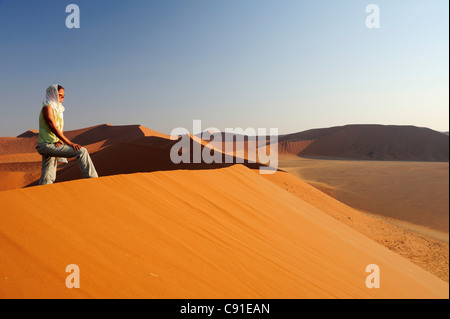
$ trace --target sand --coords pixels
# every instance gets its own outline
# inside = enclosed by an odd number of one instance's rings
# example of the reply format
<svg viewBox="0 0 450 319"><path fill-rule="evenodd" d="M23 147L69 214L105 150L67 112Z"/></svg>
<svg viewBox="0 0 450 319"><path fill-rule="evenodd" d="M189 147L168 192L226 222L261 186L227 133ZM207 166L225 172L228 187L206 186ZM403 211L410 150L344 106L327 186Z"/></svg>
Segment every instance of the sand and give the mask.
<svg viewBox="0 0 450 319"><path fill-rule="evenodd" d="M0 298L448 298L448 242L408 231L408 218L401 226L397 220L361 212L335 199L337 188L318 180L312 181L328 195L291 174L280 171L272 175L259 175L257 164L172 164L168 154L176 141L169 136L138 125L114 126L106 124L65 133L70 139L88 149L101 177L82 181L76 160L59 166L56 185L34 186L40 175L40 157L33 152L37 137L36 131L30 130L16 137L0 138L0 256ZM370 264L378 264L381 272L381 289L366 288L366 266ZM68 264L78 264L81 272L81 289L68 289L65 285ZM309 141L293 141L285 150L307 149L313 143ZM218 146L190 135L192 147L197 142L200 148Z"/></svg>
<svg viewBox="0 0 450 319"><path fill-rule="evenodd" d="M178 170L110 176L0 192L0 201L5 204L0 215L0 250L3 257L0 267L0 297L5 298L233 298L449 298L447 283L283 189L243 165L235 165L227 168L211 170ZM80 289L65 288L66 267L69 263L80 266ZM380 288L367 288L364 281L368 275L365 271L368 264L377 264L381 270Z"/></svg>
<svg viewBox="0 0 450 319"><path fill-rule="evenodd" d="M336 219L402 256L445 281L449 283L449 246L448 233L443 233L434 231L427 228L420 229L418 225L402 222L396 219L387 218L383 216L372 214L354 209L343 203L329 196L317 188L286 172L278 172L272 175L262 175L267 179L296 196L320 209L324 212Z"/></svg>
<svg viewBox="0 0 450 319"><path fill-rule="evenodd" d="M417 231L438 238L446 237L448 242L449 226L449 162L366 161L319 159L303 158L281 155L279 159L279 168L307 182L342 202L354 208L389 218L404 221L403 225L409 224L409 228L418 225Z"/></svg>

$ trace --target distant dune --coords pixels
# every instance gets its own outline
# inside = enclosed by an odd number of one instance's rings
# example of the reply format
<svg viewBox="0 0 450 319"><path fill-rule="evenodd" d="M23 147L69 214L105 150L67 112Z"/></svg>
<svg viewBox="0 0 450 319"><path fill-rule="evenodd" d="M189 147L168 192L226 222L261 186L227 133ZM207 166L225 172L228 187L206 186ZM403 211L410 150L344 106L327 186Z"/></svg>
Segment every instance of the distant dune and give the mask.
<svg viewBox="0 0 450 319"><path fill-rule="evenodd" d="M26 138L30 137L34 137L38 135L40 133L36 130L32 129L30 130L29 130L17 136L17 137L21 138L22 137L26 137Z"/></svg>
<svg viewBox="0 0 450 319"><path fill-rule="evenodd" d="M373 125L346 125L346 126L317 129L278 136L278 154L292 154L305 157L358 159L365 160L439 161L449 161L449 136L429 129L411 126ZM64 132L73 142L83 145L96 160L95 161L102 175L166 169L182 168L182 165L174 166L167 162L169 148L176 143L169 136L138 125L113 126L108 124ZM40 156L35 149L39 132L35 130L29 130L15 137L0 137L0 173L5 172L0 178L0 190L12 189L36 184L40 174ZM211 139L203 140L191 135L191 145L198 143L202 147L214 148L232 157L257 159L256 153L258 147L264 147L268 137L256 141L256 137L239 135L231 142L226 142L231 134L221 133L213 133ZM65 171L58 175L58 181L68 180L81 177L75 162L63 165L58 168ZM152 164L148 165L148 157L156 157ZM212 168L224 167L224 165L216 165ZM124 165L131 160L133 165ZM117 161L109 160L112 155ZM203 165L194 165L196 169ZM109 151L105 149L113 146ZM139 170L132 169L139 166Z"/></svg>
<svg viewBox="0 0 450 319"><path fill-rule="evenodd" d="M449 287L447 283L365 236L326 214L322 210L291 194L242 164L226 168L207 170L177 170L110 176L0 192L2 210L0 214L1 298L269 298L449 298ZM68 275L65 271L68 264L76 264L80 270L80 289L66 289L65 282ZM380 268L380 288L367 288L366 279L370 274L365 268L374 263ZM57 194L56 198L47 199L49 193Z"/></svg>
<svg viewBox="0 0 450 319"><path fill-rule="evenodd" d="M38 138L38 134L28 134L31 132L29 131L19 135L21 137L0 137L0 155L12 154L25 153L32 153L36 151L35 149Z"/></svg>
<svg viewBox="0 0 450 319"><path fill-rule="evenodd" d="M73 142L82 145L88 145L103 142L102 146L106 146L118 143L127 142L134 139L147 136L154 136L162 138L170 138L170 136L160 133L139 125L129 125L115 126L108 124L105 124L97 126L77 130L68 131L64 134Z"/></svg>
<svg viewBox="0 0 450 319"><path fill-rule="evenodd" d="M170 140L170 136L144 127L140 125L132 125L114 126L106 124L65 132L66 136L73 142L84 146L90 153L98 172L101 176L130 173L189 168L194 169L210 169L231 166L226 161L237 163L234 155L222 155L222 164L193 163L193 157L191 153L191 163L173 164L170 158L170 150L179 140ZM37 131L31 130L16 137L0 137L0 190L5 190L36 185L40 177L41 157L36 151ZM69 159L69 164L59 165L56 182L82 178L76 159ZM196 143L202 152L207 143L190 134L190 149L193 150ZM244 160L244 164L255 169L261 165L249 163Z"/></svg>
<svg viewBox="0 0 450 319"><path fill-rule="evenodd" d="M373 160L429 161L449 161L449 137L439 132L426 128L411 126L377 125L347 125L343 126L309 130L302 132L284 135L279 137L279 154L292 154L307 157L318 157Z"/></svg>
<svg viewBox="0 0 450 319"><path fill-rule="evenodd" d="M306 157L341 159L376 160L421 161L449 161L449 142L448 135L426 128L411 126L379 125L363 124L359 125L348 125L336 127L313 129L296 133L287 134L278 136L278 154L289 154ZM261 137L258 142L256 136L247 136L239 134L222 133L211 134L210 138L204 139L208 144L230 155L235 155L241 150L245 157L255 154L258 148L264 146L271 139L267 136Z"/></svg>
<svg viewBox="0 0 450 319"><path fill-rule="evenodd" d="M39 179L41 167L41 157L37 152L35 148L38 140L38 132L35 130L30 130L16 137L0 137L0 190L5 190L23 187ZM83 129L65 132L66 136L74 142L82 144L91 153L98 151L113 143L125 141L141 136L146 136L147 131L141 130L141 126L137 125L117 126L112 126L105 124Z"/></svg>

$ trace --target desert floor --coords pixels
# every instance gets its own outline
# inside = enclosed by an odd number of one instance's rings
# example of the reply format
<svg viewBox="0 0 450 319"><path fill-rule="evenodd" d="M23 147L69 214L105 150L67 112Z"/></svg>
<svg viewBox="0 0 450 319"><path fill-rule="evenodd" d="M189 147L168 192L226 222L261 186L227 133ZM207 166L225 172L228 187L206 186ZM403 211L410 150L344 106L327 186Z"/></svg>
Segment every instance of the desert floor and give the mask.
<svg viewBox="0 0 450 319"><path fill-rule="evenodd" d="M302 158L290 155L281 155L279 159L279 168L302 180L343 203L360 211L357 221L349 216L342 218L332 211L328 212L359 231L438 276L444 280L449 281L449 196L449 163L431 162L365 161L309 158ZM296 194L295 186L282 183L279 185Z"/></svg>

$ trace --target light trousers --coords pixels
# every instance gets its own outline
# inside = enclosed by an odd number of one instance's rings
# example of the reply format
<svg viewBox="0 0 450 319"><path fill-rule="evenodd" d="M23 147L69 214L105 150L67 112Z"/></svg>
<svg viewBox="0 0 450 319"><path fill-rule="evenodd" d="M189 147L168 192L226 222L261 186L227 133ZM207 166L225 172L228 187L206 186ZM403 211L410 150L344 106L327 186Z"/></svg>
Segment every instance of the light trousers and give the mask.
<svg viewBox="0 0 450 319"><path fill-rule="evenodd" d="M87 150L83 147L77 151L67 145L62 145L58 147L54 144L47 143L39 143L36 148L39 154L42 155L42 172L39 185L52 184L56 179L57 161L57 157L69 158L76 157L83 177L86 178L93 178L98 177L96 170Z"/></svg>

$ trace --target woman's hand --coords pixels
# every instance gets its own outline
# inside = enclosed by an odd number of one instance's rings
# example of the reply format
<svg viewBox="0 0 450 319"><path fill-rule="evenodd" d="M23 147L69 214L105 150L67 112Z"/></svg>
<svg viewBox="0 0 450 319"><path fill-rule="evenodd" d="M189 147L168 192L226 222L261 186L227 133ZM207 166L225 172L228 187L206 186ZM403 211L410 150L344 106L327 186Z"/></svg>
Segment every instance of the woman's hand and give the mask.
<svg viewBox="0 0 450 319"><path fill-rule="evenodd" d="M72 143L68 146L70 146L75 150L77 151L81 149L82 146L78 144Z"/></svg>
<svg viewBox="0 0 450 319"><path fill-rule="evenodd" d="M57 141L55 144L56 147L59 147L63 145L64 144L60 141Z"/></svg>

